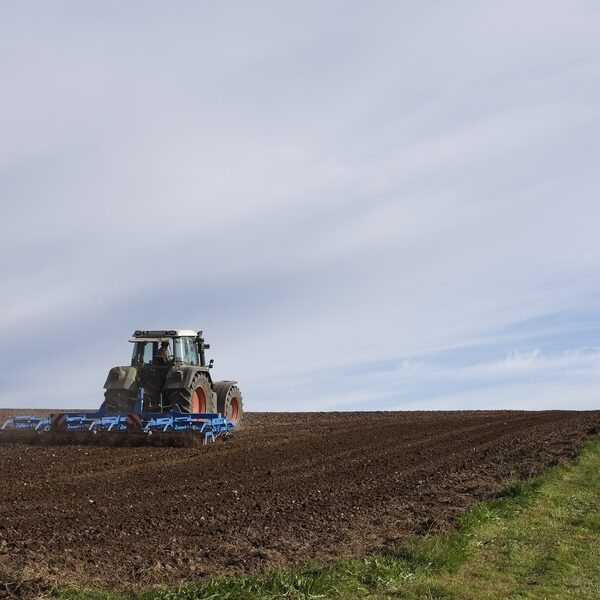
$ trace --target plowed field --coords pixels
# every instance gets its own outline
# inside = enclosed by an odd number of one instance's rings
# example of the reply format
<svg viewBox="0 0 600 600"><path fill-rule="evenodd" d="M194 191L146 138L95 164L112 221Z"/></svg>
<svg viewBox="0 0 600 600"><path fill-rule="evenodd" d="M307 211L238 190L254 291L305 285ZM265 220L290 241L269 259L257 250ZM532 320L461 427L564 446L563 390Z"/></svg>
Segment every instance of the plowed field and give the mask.
<svg viewBox="0 0 600 600"><path fill-rule="evenodd" d="M498 412L247 414L244 430L207 448L143 447L122 448L52 445L0 444L0 596L21 581L23 595L54 583L140 589L157 583L170 584L217 572L246 572L315 559L326 561L342 556L356 556L393 547L405 534L447 530L454 518L474 502L498 493L509 481L534 475L559 462L573 457L581 444L600 429L600 412Z"/></svg>

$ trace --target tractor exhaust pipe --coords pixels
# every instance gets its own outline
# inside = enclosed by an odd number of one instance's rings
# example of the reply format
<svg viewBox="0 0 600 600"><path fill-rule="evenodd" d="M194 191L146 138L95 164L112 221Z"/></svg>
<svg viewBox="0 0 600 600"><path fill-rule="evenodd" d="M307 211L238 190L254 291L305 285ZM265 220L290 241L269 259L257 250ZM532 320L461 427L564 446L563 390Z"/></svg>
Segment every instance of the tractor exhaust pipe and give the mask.
<svg viewBox="0 0 600 600"><path fill-rule="evenodd" d="M203 332L199 330L197 337L197 341L200 360L200 366L206 366L205 349L210 349L210 344L205 344L204 340L202 336Z"/></svg>

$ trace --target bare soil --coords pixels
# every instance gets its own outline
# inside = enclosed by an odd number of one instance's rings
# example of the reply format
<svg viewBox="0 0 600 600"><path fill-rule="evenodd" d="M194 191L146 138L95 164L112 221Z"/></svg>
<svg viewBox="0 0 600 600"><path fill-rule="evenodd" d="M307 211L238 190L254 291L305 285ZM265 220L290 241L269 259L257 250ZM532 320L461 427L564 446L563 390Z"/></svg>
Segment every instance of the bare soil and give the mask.
<svg viewBox="0 0 600 600"><path fill-rule="evenodd" d="M219 572L242 573L317 560L328 561L345 556L360 556L393 548L407 534L447 531L456 517L476 501L497 495L509 482L538 474L554 464L571 459L584 442L600 430L600 412L566 412L475 411L471 412L247 413L244 429L214 445L183 447L120 447L16 443L6 437L0 445L0 596L29 596L57 584L140 590L156 584L175 584ZM1 419L16 411L0 411Z"/></svg>

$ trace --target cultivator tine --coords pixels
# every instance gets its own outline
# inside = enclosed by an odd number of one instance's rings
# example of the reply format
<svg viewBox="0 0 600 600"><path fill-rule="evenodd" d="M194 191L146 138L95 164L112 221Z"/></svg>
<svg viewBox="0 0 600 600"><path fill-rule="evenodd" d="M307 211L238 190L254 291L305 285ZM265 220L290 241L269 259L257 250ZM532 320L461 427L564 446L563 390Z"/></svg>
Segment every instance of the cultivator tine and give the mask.
<svg viewBox="0 0 600 600"><path fill-rule="evenodd" d="M47 419L41 419L35 428L36 431L49 431L51 427L51 422L49 418L45 418Z"/></svg>

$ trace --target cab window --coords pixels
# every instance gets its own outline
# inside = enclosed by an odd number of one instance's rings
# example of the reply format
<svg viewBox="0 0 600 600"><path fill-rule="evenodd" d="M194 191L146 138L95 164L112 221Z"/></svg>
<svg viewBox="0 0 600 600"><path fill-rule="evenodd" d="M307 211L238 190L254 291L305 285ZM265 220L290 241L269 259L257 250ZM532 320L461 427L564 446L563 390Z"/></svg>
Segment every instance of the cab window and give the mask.
<svg viewBox="0 0 600 600"><path fill-rule="evenodd" d="M198 365L199 361L197 347L195 342L195 338L188 337L174 338L174 357L176 362L180 362L189 365Z"/></svg>
<svg viewBox="0 0 600 600"><path fill-rule="evenodd" d="M195 338L188 337L183 339L187 341L188 350L187 351L188 360L188 364L193 365L199 365L199 359L198 350Z"/></svg>
<svg viewBox="0 0 600 600"><path fill-rule="evenodd" d="M155 343L151 342L136 342L134 345L134 349L132 359L132 365L152 364L152 362L155 351Z"/></svg>

